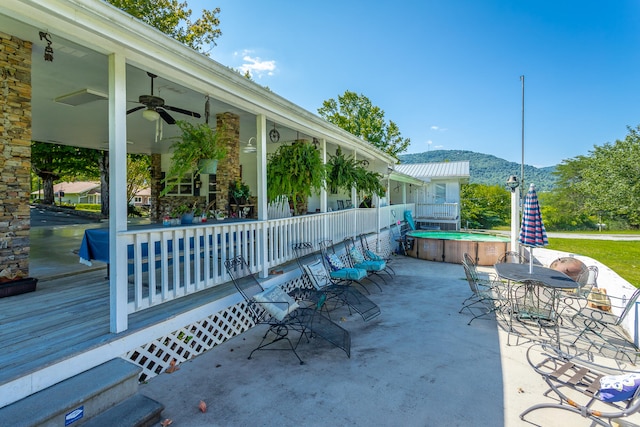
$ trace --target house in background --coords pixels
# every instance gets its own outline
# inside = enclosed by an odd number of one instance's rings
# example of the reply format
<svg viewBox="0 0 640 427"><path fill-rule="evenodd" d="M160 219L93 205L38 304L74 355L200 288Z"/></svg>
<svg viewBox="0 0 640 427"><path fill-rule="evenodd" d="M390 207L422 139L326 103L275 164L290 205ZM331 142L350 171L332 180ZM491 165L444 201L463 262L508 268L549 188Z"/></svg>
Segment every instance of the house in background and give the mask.
<svg viewBox="0 0 640 427"><path fill-rule="evenodd" d="M142 207L143 206L150 206L151 202L151 189L148 187L138 190L132 198L129 203L132 206Z"/></svg>
<svg viewBox="0 0 640 427"><path fill-rule="evenodd" d="M63 182L56 184L54 184L53 189L56 203L69 204L73 205L82 204L100 204L101 202L100 183L93 181L80 181L78 182ZM31 199L43 199L43 190L31 192Z"/></svg>
<svg viewBox="0 0 640 427"><path fill-rule="evenodd" d="M469 182L469 161L460 161L458 162L423 163L395 165L395 170L423 181L427 184L421 188L416 188L413 192L410 186L409 191L409 200L416 203L416 222L423 224L425 228L448 230L457 230L461 229L460 210L460 186ZM391 195L394 196L392 188Z"/></svg>

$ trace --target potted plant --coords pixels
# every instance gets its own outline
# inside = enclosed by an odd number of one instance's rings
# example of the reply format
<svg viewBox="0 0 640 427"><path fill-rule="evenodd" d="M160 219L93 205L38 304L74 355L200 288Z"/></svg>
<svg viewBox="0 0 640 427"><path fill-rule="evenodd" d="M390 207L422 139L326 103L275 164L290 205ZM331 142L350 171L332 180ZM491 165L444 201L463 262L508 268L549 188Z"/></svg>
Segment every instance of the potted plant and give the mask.
<svg viewBox="0 0 640 427"><path fill-rule="evenodd" d="M296 214L303 214L307 212L308 199L312 194L314 190L318 191L323 187L326 171L320 153L314 145L305 140L296 140L290 145L281 145L274 153L270 154L267 167L267 194L270 201L274 200L280 196L287 196L292 203Z"/></svg>
<svg viewBox="0 0 640 427"><path fill-rule="evenodd" d="M164 181L165 185L162 195L166 194L175 186L175 182L181 179L188 173L195 173L216 174L217 162L225 157L226 151L220 140L220 132L217 132L204 123L196 125L186 121L176 121L176 124L182 132L181 136L177 137L177 141L173 143L172 148L173 152L171 160L171 167L167 173Z"/></svg>
<svg viewBox="0 0 640 427"><path fill-rule="evenodd" d="M230 197L234 200L235 204L239 205L246 204L248 200L249 200L251 196L250 187L245 183L239 180L237 180L230 185L229 193Z"/></svg>
<svg viewBox="0 0 640 427"><path fill-rule="evenodd" d="M185 204L182 204L176 207L172 212L172 217L176 218L180 218L180 223L184 225L187 224L193 224L194 212L196 208L196 202L193 206L189 206Z"/></svg>

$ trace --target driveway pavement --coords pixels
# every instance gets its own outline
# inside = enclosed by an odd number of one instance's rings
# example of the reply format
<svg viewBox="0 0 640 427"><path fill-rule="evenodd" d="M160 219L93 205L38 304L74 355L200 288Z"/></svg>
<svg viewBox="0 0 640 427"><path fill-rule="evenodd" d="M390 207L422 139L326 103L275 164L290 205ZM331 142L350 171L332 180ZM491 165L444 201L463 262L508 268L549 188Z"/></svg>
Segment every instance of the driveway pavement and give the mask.
<svg viewBox="0 0 640 427"><path fill-rule="evenodd" d="M86 229L108 227L108 221L84 217L67 212L58 212L31 207L30 252L29 276L43 280L70 275L103 268L107 268L105 263L96 262L90 267L79 263L77 252L79 248ZM133 225L149 221L148 220L134 218L130 220Z"/></svg>

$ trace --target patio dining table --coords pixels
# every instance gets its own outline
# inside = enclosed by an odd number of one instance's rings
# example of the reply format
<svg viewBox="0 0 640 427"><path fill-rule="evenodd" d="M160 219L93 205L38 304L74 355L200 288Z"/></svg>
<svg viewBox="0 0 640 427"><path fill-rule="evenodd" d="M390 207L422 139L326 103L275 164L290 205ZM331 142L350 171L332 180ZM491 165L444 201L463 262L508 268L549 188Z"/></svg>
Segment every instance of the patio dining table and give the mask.
<svg viewBox="0 0 640 427"><path fill-rule="evenodd" d="M520 321L533 320L540 326L551 326L555 329L556 342L559 342L559 325L557 319L560 300L559 293L564 290L573 290L578 289L579 283L560 271L540 266L533 266L531 273L529 264L505 263L499 263L494 266L498 276L511 282L524 284L524 292L521 296L521 301L525 301L529 306L526 310L514 309L512 314ZM508 298L512 298L510 290Z"/></svg>

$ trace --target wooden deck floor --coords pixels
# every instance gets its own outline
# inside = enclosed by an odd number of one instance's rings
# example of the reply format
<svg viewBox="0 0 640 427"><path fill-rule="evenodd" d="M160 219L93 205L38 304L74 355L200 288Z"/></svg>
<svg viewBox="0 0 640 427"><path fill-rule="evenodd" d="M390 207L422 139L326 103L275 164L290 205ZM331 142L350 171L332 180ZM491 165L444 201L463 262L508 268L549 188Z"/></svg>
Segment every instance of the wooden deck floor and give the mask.
<svg viewBox="0 0 640 427"><path fill-rule="evenodd" d="M109 333L109 283L105 277L106 269L38 283L36 292L0 298L0 385L79 354L159 322L173 315L181 313L210 301L214 301L235 292L232 284L228 283L133 314L129 316L129 330L120 334Z"/></svg>

